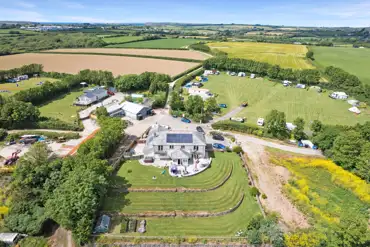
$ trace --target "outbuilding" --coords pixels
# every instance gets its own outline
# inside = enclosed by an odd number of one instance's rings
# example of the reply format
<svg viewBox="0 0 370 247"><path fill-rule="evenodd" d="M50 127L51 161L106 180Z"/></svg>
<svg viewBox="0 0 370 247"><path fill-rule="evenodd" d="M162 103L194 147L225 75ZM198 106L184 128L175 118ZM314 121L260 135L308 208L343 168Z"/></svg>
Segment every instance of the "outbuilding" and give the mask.
<svg viewBox="0 0 370 247"><path fill-rule="evenodd" d="M84 91L84 94L77 98L75 102L75 105L87 106L99 101L109 96L107 90L103 87L98 87L100 86Z"/></svg>
<svg viewBox="0 0 370 247"><path fill-rule="evenodd" d="M108 113L110 117L121 117L125 115L124 111L121 106L122 105L117 104L113 104L115 105L112 105L106 108Z"/></svg>
<svg viewBox="0 0 370 247"><path fill-rule="evenodd" d="M126 101L121 104L121 107L124 112L125 116L135 120L142 120L152 113L152 109L144 105L134 103Z"/></svg>

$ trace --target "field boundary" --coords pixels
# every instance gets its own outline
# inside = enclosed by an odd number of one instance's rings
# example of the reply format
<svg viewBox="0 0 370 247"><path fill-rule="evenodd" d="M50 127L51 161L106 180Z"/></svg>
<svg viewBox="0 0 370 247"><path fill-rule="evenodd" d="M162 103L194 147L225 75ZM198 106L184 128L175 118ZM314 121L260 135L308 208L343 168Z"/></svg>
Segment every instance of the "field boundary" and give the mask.
<svg viewBox="0 0 370 247"><path fill-rule="evenodd" d="M202 192L206 192L215 190L219 188L225 184L230 178L233 172L234 166L233 164L227 176L217 185L213 187L205 189L197 188L187 188L183 187L167 188L157 188L159 187L151 188L128 188L120 189L114 188L113 190L116 192L123 192L121 193L130 192L174 192L187 193Z"/></svg>
<svg viewBox="0 0 370 247"><path fill-rule="evenodd" d="M100 213L102 214L106 214L112 216L136 217L162 218L173 217L181 217L188 218L192 217L196 218L207 217L213 217L222 216L233 212L237 209L238 209L244 200L245 196L245 192L242 192L241 197L236 205L235 205L227 210L219 212L197 211L191 211L189 212L177 210L171 211L157 211L138 213L113 213L109 211L104 211Z"/></svg>
<svg viewBox="0 0 370 247"><path fill-rule="evenodd" d="M151 47L108 47L111 46L115 46L115 44L112 44L102 47L99 48L113 48L120 49L118 48L127 49L144 49L161 50L190 50L186 48L167 48ZM142 41L144 40L139 40ZM130 43L132 43L131 41Z"/></svg>
<svg viewBox="0 0 370 247"><path fill-rule="evenodd" d="M34 53L45 54L57 54L84 55L92 55L103 56L101 55L108 56L119 56L128 57L147 58L164 60L168 60L186 62L194 62L199 63L203 62L203 60L191 59L184 58L168 57L144 55L128 54L108 53L103 53L83 52L61 52L44 51L40 52L36 52Z"/></svg>

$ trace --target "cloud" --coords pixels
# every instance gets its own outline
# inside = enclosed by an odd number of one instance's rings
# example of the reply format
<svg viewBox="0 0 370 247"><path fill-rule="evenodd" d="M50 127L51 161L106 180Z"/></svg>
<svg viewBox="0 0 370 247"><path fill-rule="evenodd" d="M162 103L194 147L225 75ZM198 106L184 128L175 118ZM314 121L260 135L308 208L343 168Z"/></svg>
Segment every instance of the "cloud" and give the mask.
<svg viewBox="0 0 370 247"><path fill-rule="evenodd" d="M108 19L91 17L83 16L58 16L57 19L58 22L74 22L93 23L119 23L122 21L116 20L112 20Z"/></svg>
<svg viewBox="0 0 370 247"><path fill-rule="evenodd" d="M76 2L62 1L61 4L68 8L75 9L82 9L86 7L83 4Z"/></svg>
<svg viewBox="0 0 370 247"><path fill-rule="evenodd" d="M44 18L45 17L41 14L35 11L22 10L9 8L0 8L0 15L2 20L13 21L23 21L42 22L47 22L48 20Z"/></svg>
<svg viewBox="0 0 370 247"><path fill-rule="evenodd" d="M32 8L36 7L36 5L28 2L18 1L20 2L16 2L15 4L20 7L27 8Z"/></svg>

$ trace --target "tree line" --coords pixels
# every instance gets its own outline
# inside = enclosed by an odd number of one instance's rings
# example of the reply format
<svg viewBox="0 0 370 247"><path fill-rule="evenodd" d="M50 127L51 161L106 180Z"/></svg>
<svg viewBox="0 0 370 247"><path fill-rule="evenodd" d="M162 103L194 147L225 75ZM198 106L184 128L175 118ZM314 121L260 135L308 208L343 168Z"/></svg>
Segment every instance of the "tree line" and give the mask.
<svg viewBox="0 0 370 247"><path fill-rule="evenodd" d="M329 86L338 90L342 90L351 95L358 97L358 100L367 101L365 102L370 103L370 85L364 84L360 81L358 77L347 72L340 68L332 67L334 66L330 66L325 69L324 73L328 77L330 81L330 85Z"/></svg>
<svg viewBox="0 0 370 247"><path fill-rule="evenodd" d="M106 160L114 151L123 134L124 124L120 119L114 118L100 117L98 121L102 130L93 138L82 145L78 151L77 155L63 159L50 157L50 152L44 143L35 143L30 149L17 163L11 186L11 203L9 213L5 219L6 227L13 231L33 235L42 234L42 225L47 222L55 222L65 228L72 231L76 240L82 243L87 242L89 238L96 220L96 215L109 184L108 177L111 173L112 169Z"/></svg>
<svg viewBox="0 0 370 247"><path fill-rule="evenodd" d="M204 61L203 66L206 69L211 69L228 70L237 72L242 71L244 72L255 73L262 76L268 76L273 79L286 80L290 80L311 85L312 84L318 84L320 79L320 71L312 69L294 70L289 68L285 69L277 65L272 65L268 63L245 59L235 58L229 58L225 56L217 56Z"/></svg>
<svg viewBox="0 0 370 247"><path fill-rule="evenodd" d="M16 37L0 36L0 55L6 55L10 54L28 52L44 50L52 49L65 48L93 48L102 47L106 45L104 41L93 34L79 33L53 33L50 32L46 33L42 33L32 36L20 35Z"/></svg>
<svg viewBox="0 0 370 247"><path fill-rule="evenodd" d="M28 64L30 65L25 65L21 67L8 70L0 70L0 83L6 80L7 79L14 78L21 75L25 75L32 76L35 74L39 74L43 72L43 65L41 64Z"/></svg>

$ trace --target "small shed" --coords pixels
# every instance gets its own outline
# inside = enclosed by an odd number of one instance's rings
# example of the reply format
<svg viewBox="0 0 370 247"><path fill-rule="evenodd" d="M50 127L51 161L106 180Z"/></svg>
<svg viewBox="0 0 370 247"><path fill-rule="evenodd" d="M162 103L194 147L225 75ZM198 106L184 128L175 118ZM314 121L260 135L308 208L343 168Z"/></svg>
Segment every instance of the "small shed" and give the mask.
<svg viewBox="0 0 370 247"><path fill-rule="evenodd" d="M99 221L94 230L94 233L107 233L109 231L110 221L111 220L109 216L105 215L102 215L101 219Z"/></svg>
<svg viewBox="0 0 370 247"><path fill-rule="evenodd" d="M351 113L352 112L356 114L360 114L361 112L361 110L360 110L355 106L352 107L348 109Z"/></svg>
<svg viewBox="0 0 370 247"><path fill-rule="evenodd" d="M245 77L246 76L245 72L239 72L238 75L240 77Z"/></svg>

